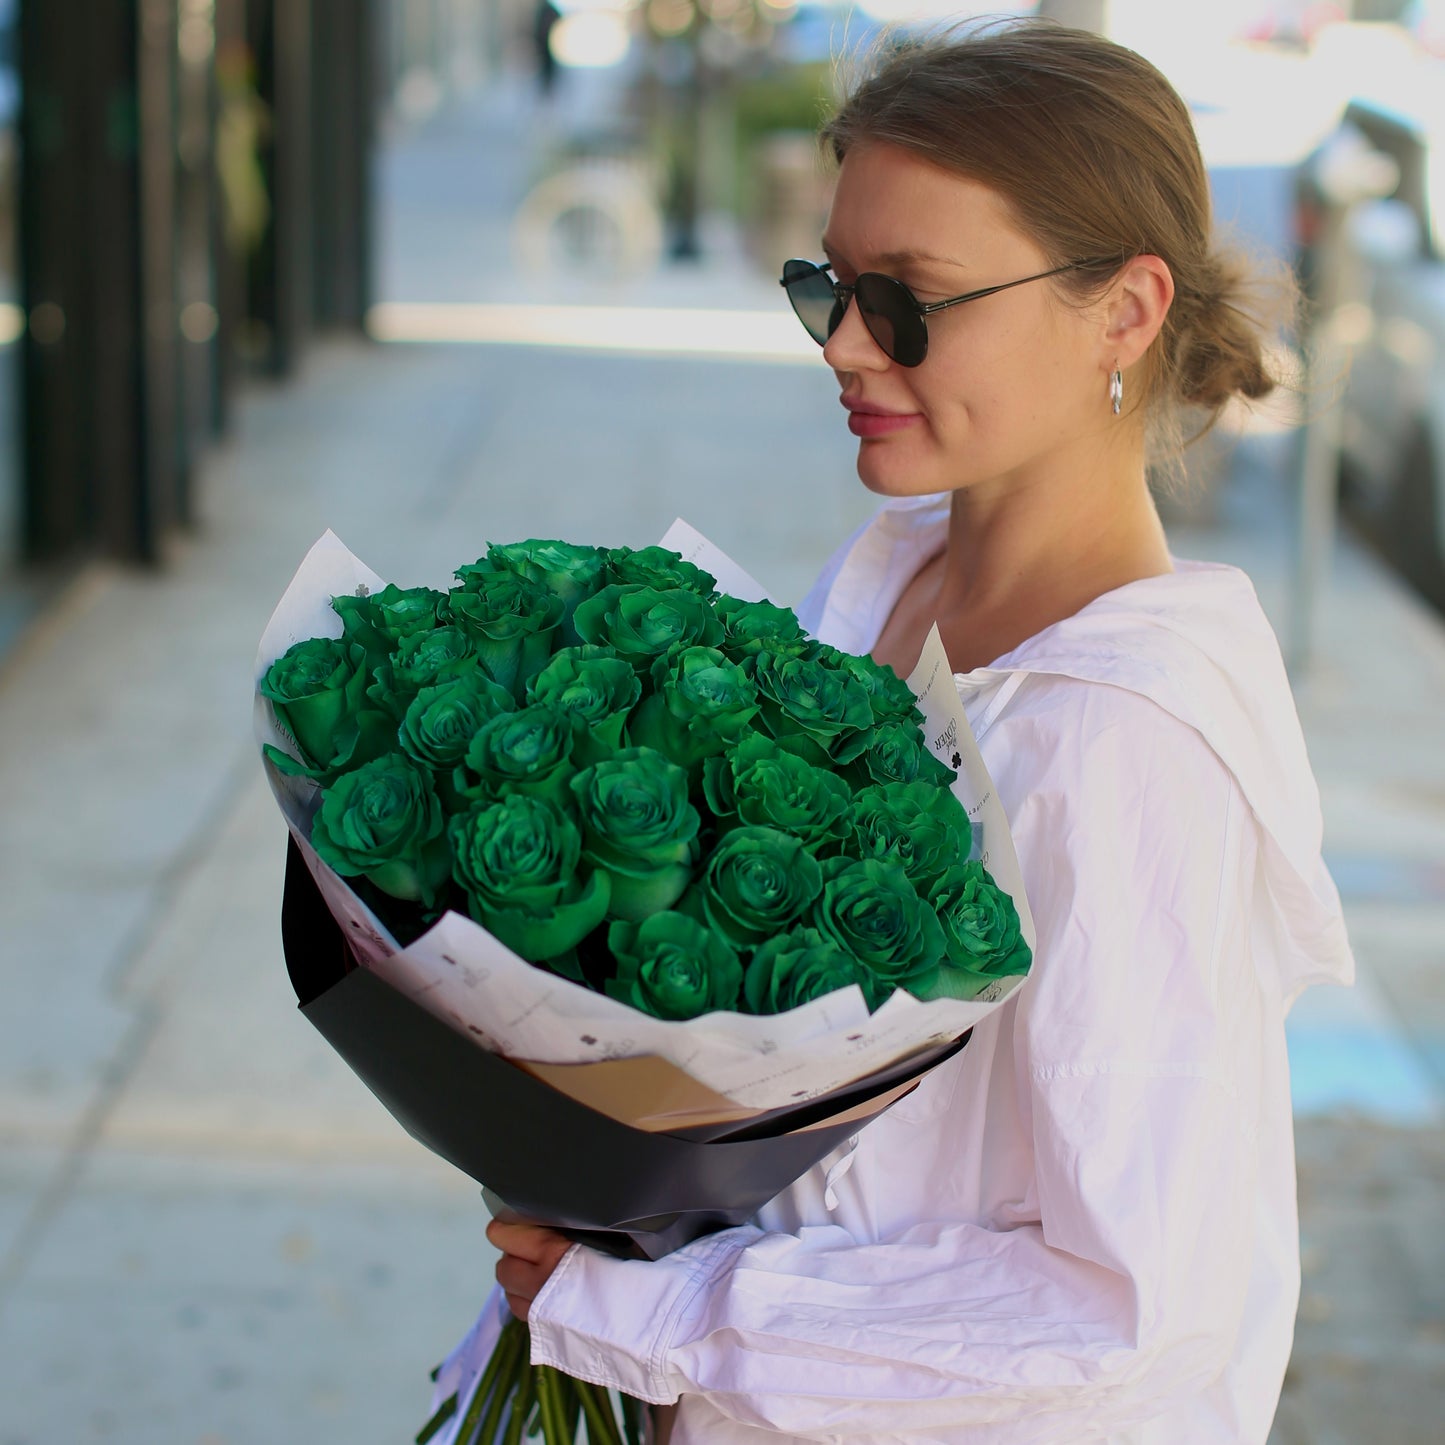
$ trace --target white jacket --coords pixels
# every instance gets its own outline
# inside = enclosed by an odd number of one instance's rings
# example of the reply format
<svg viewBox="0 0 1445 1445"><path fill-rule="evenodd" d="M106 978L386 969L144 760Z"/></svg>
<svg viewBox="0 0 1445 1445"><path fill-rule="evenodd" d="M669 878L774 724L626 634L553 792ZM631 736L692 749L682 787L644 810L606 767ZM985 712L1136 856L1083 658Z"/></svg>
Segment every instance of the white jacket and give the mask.
<svg viewBox="0 0 1445 1445"><path fill-rule="evenodd" d="M712 1236L655 1263L623 1262L574 1246L532 1306L533 1360L659 1403L681 1399L672 1445L755 1445L782 1440L965 1445L1238 1445L1266 1441L1290 1350L1298 1290L1298 1241L1284 1012L1307 983L1351 981L1353 965L1336 892L1322 863L1319 800L1275 639L1246 576L1231 567L1178 561L1174 574L1121 587L956 682L1011 825L1039 935L1032 977L951 1062L768 1205L755 1225ZM836 555L801 610L805 626L839 648L868 651L907 581L944 543L947 497L890 502Z"/></svg>

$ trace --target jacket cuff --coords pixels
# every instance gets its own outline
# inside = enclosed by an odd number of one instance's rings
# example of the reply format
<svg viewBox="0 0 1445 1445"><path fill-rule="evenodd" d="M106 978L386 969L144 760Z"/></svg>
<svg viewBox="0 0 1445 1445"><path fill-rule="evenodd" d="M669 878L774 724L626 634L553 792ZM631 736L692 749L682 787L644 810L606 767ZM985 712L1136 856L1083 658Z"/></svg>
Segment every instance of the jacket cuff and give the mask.
<svg viewBox="0 0 1445 1445"><path fill-rule="evenodd" d="M656 1261L620 1260L583 1245L573 1245L529 1307L532 1364L549 1364L572 1377L619 1390L647 1403L673 1403L687 1385L667 1360L671 1342L696 1308L700 1308L707 1285L730 1267L742 1250L762 1233L748 1225L706 1237Z"/></svg>

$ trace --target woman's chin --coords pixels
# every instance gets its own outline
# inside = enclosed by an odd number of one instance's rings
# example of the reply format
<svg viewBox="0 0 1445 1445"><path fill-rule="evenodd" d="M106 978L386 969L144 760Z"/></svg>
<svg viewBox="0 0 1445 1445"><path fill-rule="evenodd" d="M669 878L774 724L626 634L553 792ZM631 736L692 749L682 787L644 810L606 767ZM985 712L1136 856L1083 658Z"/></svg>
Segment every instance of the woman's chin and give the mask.
<svg viewBox="0 0 1445 1445"><path fill-rule="evenodd" d="M899 497L931 494L945 489L929 471L916 465L909 465L902 456L882 456L877 449L866 444L860 449L857 461L857 474L866 489L881 496Z"/></svg>

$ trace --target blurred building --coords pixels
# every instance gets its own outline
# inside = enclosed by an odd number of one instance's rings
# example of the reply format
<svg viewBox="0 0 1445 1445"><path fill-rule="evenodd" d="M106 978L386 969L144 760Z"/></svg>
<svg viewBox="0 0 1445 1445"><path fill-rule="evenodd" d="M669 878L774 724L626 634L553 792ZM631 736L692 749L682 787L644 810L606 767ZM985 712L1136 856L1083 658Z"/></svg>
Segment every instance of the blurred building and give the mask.
<svg viewBox="0 0 1445 1445"><path fill-rule="evenodd" d="M368 160L381 61L375 0L0 0L0 648L40 578L61 575L75 560L100 555L147 562L159 559L168 536L197 517L196 460L224 430L238 383L248 371L284 377L318 328L359 327L367 304L369 227Z"/></svg>

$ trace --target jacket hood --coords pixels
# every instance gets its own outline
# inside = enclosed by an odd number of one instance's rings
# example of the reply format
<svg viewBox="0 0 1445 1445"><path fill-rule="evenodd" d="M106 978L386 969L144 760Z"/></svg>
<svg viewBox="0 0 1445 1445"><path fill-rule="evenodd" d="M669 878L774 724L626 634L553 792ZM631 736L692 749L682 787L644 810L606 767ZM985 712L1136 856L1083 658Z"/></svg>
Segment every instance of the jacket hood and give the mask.
<svg viewBox="0 0 1445 1445"><path fill-rule="evenodd" d="M1173 574L1134 582L1100 597L1074 615L1044 630L981 672L1054 674L1124 688L1143 696L1198 732L1234 777L1261 830L1265 877L1276 908L1280 991L1288 1001L1311 983L1353 981L1354 965L1338 893L1323 860L1320 798L1279 647L1247 574L1232 566L1175 559Z"/></svg>
<svg viewBox="0 0 1445 1445"><path fill-rule="evenodd" d="M984 668L960 676L961 684L1021 673L1051 674L1128 689L1147 698L1199 733L1236 780L1259 826L1266 883L1274 908L1280 992L1287 1002L1312 983L1353 981L1354 965L1337 890L1323 862L1320 800L1278 643L1247 574L1230 565L1174 559L1174 573L1131 583L1101 596ZM876 557L900 545L926 554L942 543L948 512L948 497L916 497L888 503L865 525L824 574L804 608L841 618L849 603L831 592L846 555L861 547Z"/></svg>

